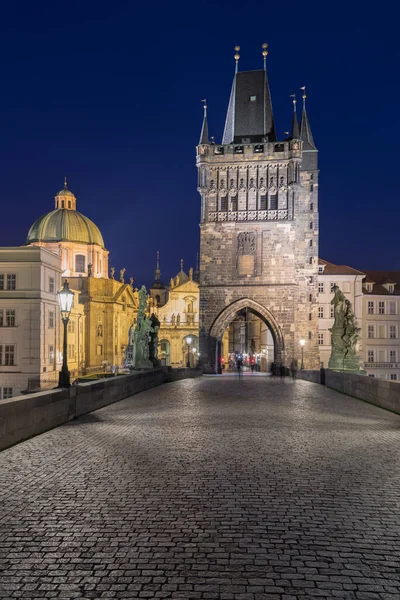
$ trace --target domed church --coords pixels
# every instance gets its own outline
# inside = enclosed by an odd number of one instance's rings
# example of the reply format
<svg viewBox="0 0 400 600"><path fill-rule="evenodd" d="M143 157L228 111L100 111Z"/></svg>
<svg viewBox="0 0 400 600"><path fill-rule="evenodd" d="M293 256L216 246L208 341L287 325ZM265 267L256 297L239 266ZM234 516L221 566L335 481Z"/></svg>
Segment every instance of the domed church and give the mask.
<svg viewBox="0 0 400 600"><path fill-rule="evenodd" d="M67 182L65 179L64 186L55 197L55 209L37 219L31 227L27 235L26 245L42 246L55 253L61 255L63 277L81 277L90 276L100 278L108 278L108 252L105 248L103 238L99 229L90 219L76 210L76 197L67 187Z"/></svg>

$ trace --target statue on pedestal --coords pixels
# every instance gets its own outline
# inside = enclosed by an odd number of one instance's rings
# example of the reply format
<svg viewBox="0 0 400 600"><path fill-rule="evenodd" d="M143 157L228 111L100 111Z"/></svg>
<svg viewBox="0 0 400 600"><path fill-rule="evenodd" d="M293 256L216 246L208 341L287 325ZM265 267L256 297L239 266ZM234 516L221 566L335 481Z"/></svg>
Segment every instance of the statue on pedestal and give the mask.
<svg viewBox="0 0 400 600"><path fill-rule="evenodd" d="M149 359L152 363L154 367L158 367L160 365L160 361L158 358L158 334L160 326L160 321L153 312L150 318L152 325L152 329L149 336L150 337L149 350Z"/></svg>
<svg viewBox="0 0 400 600"><path fill-rule="evenodd" d="M359 340L361 330L358 326L350 301L346 298L337 285L334 285L333 289L334 293L334 297L331 302L334 308L334 326L330 329L331 335L331 355L329 361L329 369L353 372L361 374L365 373L360 357L357 353L357 344Z"/></svg>
<svg viewBox="0 0 400 600"><path fill-rule="evenodd" d="M124 268L120 270L120 282L123 283L124 283L124 275L126 271L126 269Z"/></svg>
<svg viewBox="0 0 400 600"><path fill-rule="evenodd" d="M153 357L157 355L157 349L154 344L158 343L158 335L153 335L153 340L151 340L151 335L158 332L154 332L152 320L146 316L146 310L148 298L147 292L144 285L138 293L139 299L139 305L136 324L133 330L133 324L129 331L129 337L128 344L125 355L125 365L131 369L137 370L153 368L153 362L149 359L150 349L150 342L153 341L153 347L152 349ZM159 328L159 323L157 318L158 326Z"/></svg>

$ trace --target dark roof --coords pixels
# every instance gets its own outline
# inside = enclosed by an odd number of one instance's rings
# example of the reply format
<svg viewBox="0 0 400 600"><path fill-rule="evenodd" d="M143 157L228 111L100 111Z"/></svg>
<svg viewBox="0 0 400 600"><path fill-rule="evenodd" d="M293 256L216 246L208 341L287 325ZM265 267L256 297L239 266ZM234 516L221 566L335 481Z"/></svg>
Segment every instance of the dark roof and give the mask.
<svg viewBox="0 0 400 600"><path fill-rule="evenodd" d="M273 116L271 99L267 75L265 70L238 72L234 77L225 125L222 144L241 143L243 138L249 138L251 143L261 142L266 137L271 141L275 141L276 137Z"/></svg>
<svg viewBox="0 0 400 600"><path fill-rule="evenodd" d="M305 106L304 104L301 118L300 127L300 138L303 142L303 150L316 150L316 148L311 130Z"/></svg>
<svg viewBox="0 0 400 600"><path fill-rule="evenodd" d="M324 274L341 275L364 275L364 271L359 271L353 268L346 265L336 265L320 258L319 257L318 262L319 265L325 265Z"/></svg>
<svg viewBox="0 0 400 600"><path fill-rule="evenodd" d="M385 271L367 270L362 271L366 274L366 283L374 283L371 292L364 287L364 293L374 295L400 295L400 271ZM388 289L383 286L388 284L394 284L394 292L390 293Z"/></svg>
<svg viewBox="0 0 400 600"><path fill-rule="evenodd" d="M202 127L200 137L199 144L208 144L209 142L208 129L207 117L206 106L204 110L204 115Z"/></svg>
<svg viewBox="0 0 400 600"><path fill-rule="evenodd" d="M293 115L292 121L292 125L291 138L294 139L300 139L299 125L298 123L296 110L294 110Z"/></svg>

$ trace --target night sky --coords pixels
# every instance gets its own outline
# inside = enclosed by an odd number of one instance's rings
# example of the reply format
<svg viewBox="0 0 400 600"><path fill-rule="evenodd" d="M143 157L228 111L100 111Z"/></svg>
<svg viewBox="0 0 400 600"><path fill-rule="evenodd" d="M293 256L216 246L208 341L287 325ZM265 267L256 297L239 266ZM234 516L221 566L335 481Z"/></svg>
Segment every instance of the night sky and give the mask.
<svg viewBox="0 0 400 600"><path fill-rule="evenodd" d="M267 65L278 138L283 138L291 123L291 94L306 84L309 120L320 155L320 256L332 262L363 268L400 270L398 235L400 209L399 178L400 98L398 34L395 30L398 15L386 11L384 2L369 13L364 3L333 4L327 11L325 3L225 2L81 2L8 2L2 6L0 32L1 81L0 86L1 246L23 244L30 226L36 218L54 208L54 194L62 188L64 176L78 200L77 209L98 224L110 254L110 266L127 269L126 276L134 276L137 284L152 282L156 250L160 249L162 277L166 283L179 269L179 258L184 258L186 270L194 265L198 247L200 198L196 189L195 147L198 142L202 119L201 99L207 98L210 134L221 140L234 69L233 46L241 45L240 70L262 69L261 43L269 43Z"/></svg>

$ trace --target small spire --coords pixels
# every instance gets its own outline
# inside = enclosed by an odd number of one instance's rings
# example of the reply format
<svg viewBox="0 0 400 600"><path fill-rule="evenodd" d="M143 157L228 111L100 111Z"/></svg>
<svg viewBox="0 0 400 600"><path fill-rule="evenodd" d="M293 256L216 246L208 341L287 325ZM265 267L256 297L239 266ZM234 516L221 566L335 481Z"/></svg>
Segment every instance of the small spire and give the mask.
<svg viewBox="0 0 400 600"><path fill-rule="evenodd" d="M235 46L234 51L235 49L235 54L234 56L236 64L235 67L235 75L238 71L238 64L240 57L239 50L240 52L240 46Z"/></svg>
<svg viewBox="0 0 400 600"><path fill-rule="evenodd" d="M267 47L268 49L268 45L269 44L265 43L263 44L262 45L262 52L264 67L264 71L266 71L266 58L268 54L268 52Z"/></svg>
<svg viewBox="0 0 400 600"><path fill-rule="evenodd" d="M303 92L302 99L303 97L303 108L300 125L300 138L303 142L303 150L316 150L316 147L313 138L306 110L306 87L304 86L300 88Z"/></svg>
<svg viewBox="0 0 400 600"><path fill-rule="evenodd" d="M183 267L184 263L183 259L181 259L180 264L180 270L183 271Z"/></svg>
<svg viewBox="0 0 400 600"><path fill-rule="evenodd" d="M65 176L64 181L64 189L67 190L67 179Z"/></svg>
<svg viewBox="0 0 400 600"><path fill-rule="evenodd" d="M207 112L207 103L206 99L205 99L201 101L203 104L204 112L203 121L200 138L199 142L199 146L201 144L209 144L208 133Z"/></svg>
<svg viewBox="0 0 400 600"><path fill-rule="evenodd" d="M194 280L197 282L199 282L199 277L200 273L199 266L199 253L197 253L196 256L196 268L194 274Z"/></svg>
<svg viewBox="0 0 400 600"><path fill-rule="evenodd" d="M299 139L300 137L299 124L298 125L296 106L297 102L296 98L296 94L293 94L289 97L293 98L293 111L292 124L291 139Z"/></svg>
<svg viewBox="0 0 400 600"><path fill-rule="evenodd" d="M157 251L156 256L156 266L155 275L155 279L157 282L160 278L161 272L160 272L159 255L159 251Z"/></svg>

